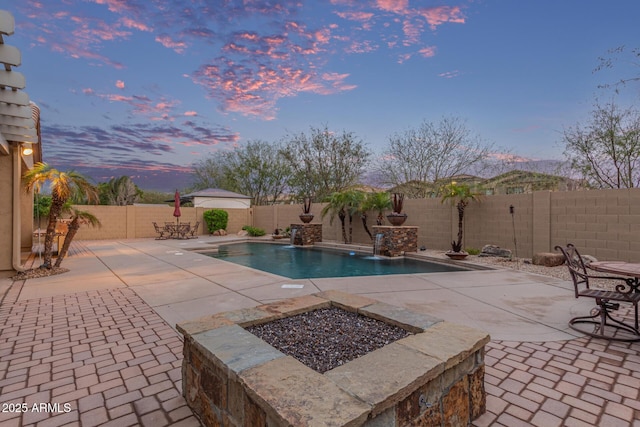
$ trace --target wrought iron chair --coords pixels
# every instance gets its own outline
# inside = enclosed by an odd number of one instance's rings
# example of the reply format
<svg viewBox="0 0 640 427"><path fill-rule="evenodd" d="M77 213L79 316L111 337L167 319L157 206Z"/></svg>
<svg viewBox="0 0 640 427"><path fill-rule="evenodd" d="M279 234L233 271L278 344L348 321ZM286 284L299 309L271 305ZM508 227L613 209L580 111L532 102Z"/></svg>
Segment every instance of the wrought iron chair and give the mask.
<svg viewBox="0 0 640 427"><path fill-rule="evenodd" d="M199 237L198 236L194 234L197 232L199 227L200 221L197 221L194 226L190 228L189 234L188 238L194 239Z"/></svg>
<svg viewBox="0 0 640 427"><path fill-rule="evenodd" d="M163 240L167 238L167 237L164 236L164 234L166 231L166 230L158 226L156 222L153 222L153 225L155 229L155 231L158 235L156 238L156 240Z"/></svg>
<svg viewBox="0 0 640 427"><path fill-rule="evenodd" d="M640 300L640 293L633 291L634 278L589 275L582 257L573 244L568 243L566 247L556 246L555 249L561 251L565 258L565 263L568 268L574 285L575 297L586 297L595 299L597 305L588 316L580 316L570 319L569 326L575 330L593 337L622 341L635 341L640 340L640 331L638 327L638 304ZM633 305L635 314L633 326L620 320L614 319L610 314L620 308L620 303L629 303ZM603 279L622 282L615 286L614 290L595 289L590 287L590 279ZM593 329L581 328L576 325L591 325Z"/></svg>

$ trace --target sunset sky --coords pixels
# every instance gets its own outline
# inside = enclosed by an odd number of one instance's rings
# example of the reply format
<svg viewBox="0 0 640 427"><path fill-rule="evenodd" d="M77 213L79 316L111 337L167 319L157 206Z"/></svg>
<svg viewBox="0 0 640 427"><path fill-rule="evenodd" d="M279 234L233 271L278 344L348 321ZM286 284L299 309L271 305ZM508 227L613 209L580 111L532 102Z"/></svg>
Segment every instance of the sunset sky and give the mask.
<svg viewBox="0 0 640 427"><path fill-rule="evenodd" d="M562 159L562 129L586 119L595 98L610 102L613 93L597 86L640 74L640 65L629 63L630 55L622 56L613 69L594 73L599 58L611 49L625 44L627 51L640 47L640 0L535 0L524 1L502 0L419 1L403 0L273 0L40 0L0 0L0 7L14 14L17 31L4 42L22 50L22 65L15 69L26 76L26 92L41 109L44 160L61 170L76 169L99 182L127 174L143 189L171 190L188 186L192 164L217 150L227 150L253 139L276 141L286 135L325 125L337 131L352 131L376 153L383 151L389 135L447 115L465 118L468 127L486 141L522 157L534 159ZM626 86L615 100L624 105L638 102L639 88Z"/></svg>

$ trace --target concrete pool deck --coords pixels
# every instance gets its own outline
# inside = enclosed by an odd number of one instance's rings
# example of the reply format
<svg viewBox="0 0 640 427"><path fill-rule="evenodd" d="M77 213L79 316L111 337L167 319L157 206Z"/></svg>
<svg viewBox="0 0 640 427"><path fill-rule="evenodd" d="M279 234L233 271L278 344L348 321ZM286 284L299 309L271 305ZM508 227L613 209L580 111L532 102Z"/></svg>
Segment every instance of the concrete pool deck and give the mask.
<svg viewBox="0 0 640 427"><path fill-rule="evenodd" d="M71 271L61 275L16 282L8 290L0 307L0 392L2 403L11 398L31 403L52 402L62 395L76 411L45 415L0 413L0 421L12 425L67 425L84 425L199 425L180 397L181 338L173 329L176 323L219 312L251 307L267 302L334 289L365 296L487 331L493 340L487 347L487 372L488 412L473 425L640 425L638 394L640 387L640 344L613 343L581 337L566 325L570 317L590 311L591 301L575 300L571 284L549 277L506 269L405 275L293 280L208 257L191 250L211 247L234 239L205 237L193 240L135 240L76 242L76 253L62 264ZM44 324L58 313L67 320L59 335ZM9 288L9 281L1 280L0 289ZM103 326L101 316L108 319Z"/></svg>

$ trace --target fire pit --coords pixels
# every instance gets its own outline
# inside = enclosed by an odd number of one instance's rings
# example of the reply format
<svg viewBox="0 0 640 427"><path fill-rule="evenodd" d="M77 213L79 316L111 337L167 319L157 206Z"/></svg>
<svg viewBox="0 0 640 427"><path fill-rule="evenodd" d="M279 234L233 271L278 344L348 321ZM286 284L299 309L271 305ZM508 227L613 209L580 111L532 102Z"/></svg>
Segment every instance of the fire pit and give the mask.
<svg viewBox="0 0 640 427"><path fill-rule="evenodd" d="M334 291L280 301L253 308L217 314L178 325L178 329L184 336L183 393L189 405L207 426L401 426L413 423L421 425L466 425L485 411L484 370L484 345L490 340L486 333L367 298ZM304 313L316 312L321 309L339 309L383 322L383 326L402 329L404 337L337 366L321 374L296 359L278 350L247 330Z"/></svg>

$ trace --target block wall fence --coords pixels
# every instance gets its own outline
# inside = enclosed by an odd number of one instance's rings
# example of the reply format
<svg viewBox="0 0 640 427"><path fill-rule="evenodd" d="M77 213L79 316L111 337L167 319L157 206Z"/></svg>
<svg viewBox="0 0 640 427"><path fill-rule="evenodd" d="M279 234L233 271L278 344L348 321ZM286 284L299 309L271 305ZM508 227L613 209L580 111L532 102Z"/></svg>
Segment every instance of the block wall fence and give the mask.
<svg viewBox="0 0 640 427"><path fill-rule="evenodd" d="M464 233L464 248L478 248L490 244L513 250L521 257L531 257L535 252L552 252L554 246L572 242L582 251L603 260L617 260L640 263L640 189L620 189L565 192L537 192L526 194L485 196L478 202L471 202L465 210ZM101 229L82 226L76 238L88 240L156 237L152 223L174 222L172 206L82 206L81 209L89 211L98 217L102 223ZM418 227L418 246L444 251L449 249L451 241L456 238L458 222L457 210L448 203L442 204L439 199L406 199L404 211L409 216L404 225ZM245 225L263 228L270 234L277 228L284 229L294 223L300 223L301 205L274 205L270 206L256 206L249 209L226 209L229 214L229 225L227 231L231 234L236 233ZM311 211L315 216L313 223L321 223L324 241L342 241L340 221L336 217L331 224L329 216L321 219L322 204L313 204ZM208 235L203 220L204 208L182 208L181 222L200 222L199 235ZM353 243L371 243L360 217L353 217ZM367 221L370 231L375 224L376 212L369 212ZM510 215L509 206L514 206L514 215Z"/></svg>

